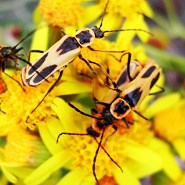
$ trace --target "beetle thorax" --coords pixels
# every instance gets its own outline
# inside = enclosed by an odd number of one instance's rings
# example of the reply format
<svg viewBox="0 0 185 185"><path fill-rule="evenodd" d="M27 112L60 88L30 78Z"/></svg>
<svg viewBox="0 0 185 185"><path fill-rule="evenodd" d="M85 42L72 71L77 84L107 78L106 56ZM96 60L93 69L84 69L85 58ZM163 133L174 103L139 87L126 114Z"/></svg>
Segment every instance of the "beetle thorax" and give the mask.
<svg viewBox="0 0 185 185"><path fill-rule="evenodd" d="M88 28L83 28L85 29L81 29L76 32L75 37L78 42L82 47L86 47L91 45L94 41L95 37L94 31L93 30Z"/></svg>
<svg viewBox="0 0 185 185"><path fill-rule="evenodd" d="M110 110L113 116L117 119L121 119L127 115L131 110L131 108L129 104L123 99L121 98L117 98L111 105Z"/></svg>

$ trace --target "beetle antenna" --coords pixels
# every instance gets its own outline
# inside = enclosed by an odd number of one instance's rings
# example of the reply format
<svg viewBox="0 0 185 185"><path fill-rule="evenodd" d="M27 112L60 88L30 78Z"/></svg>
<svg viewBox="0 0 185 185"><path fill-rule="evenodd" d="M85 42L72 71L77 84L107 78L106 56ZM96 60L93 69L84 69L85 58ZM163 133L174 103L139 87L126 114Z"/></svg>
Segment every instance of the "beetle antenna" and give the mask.
<svg viewBox="0 0 185 185"><path fill-rule="evenodd" d="M99 152L99 150L102 144L103 136L104 138L105 129L106 128L104 128L101 135L100 140L98 144L98 147L97 147L93 161L93 165L92 168L93 174L95 178L96 182L97 180L97 185L100 185L98 181L98 179L96 175L95 169L96 165L94 164L96 164L96 160Z"/></svg>
<svg viewBox="0 0 185 185"><path fill-rule="evenodd" d="M89 134L87 133L73 133L63 132L59 134L57 138L56 143L60 142L59 141L59 138L63 135L70 135L83 136L89 136Z"/></svg>
<svg viewBox="0 0 185 185"><path fill-rule="evenodd" d="M30 36L37 30L35 29L33 30L29 33L22 39L12 48L15 48L23 42L25 41L23 40L25 40Z"/></svg>
<svg viewBox="0 0 185 185"><path fill-rule="evenodd" d="M107 30L103 31L103 35L105 33L115 32L126 31L140 31L148 34L152 36L154 36L152 33L146 30L141 29L137 29L133 28L134 29L121 29L111 30Z"/></svg>
<svg viewBox="0 0 185 185"><path fill-rule="evenodd" d="M100 24L99 29L102 27L104 18L106 13L107 8L109 1L110 0L107 0L104 10L102 15Z"/></svg>
<svg viewBox="0 0 185 185"><path fill-rule="evenodd" d="M77 108L77 107L70 103L67 104L76 111L85 116L99 120L105 119L101 117L96 117L89 114L83 112Z"/></svg>

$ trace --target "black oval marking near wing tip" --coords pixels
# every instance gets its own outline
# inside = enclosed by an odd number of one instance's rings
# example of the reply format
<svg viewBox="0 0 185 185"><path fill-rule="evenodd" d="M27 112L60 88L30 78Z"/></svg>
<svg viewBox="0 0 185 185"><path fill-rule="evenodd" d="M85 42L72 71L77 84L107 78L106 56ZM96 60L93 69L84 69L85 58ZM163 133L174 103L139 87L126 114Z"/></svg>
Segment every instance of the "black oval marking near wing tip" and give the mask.
<svg viewBox="0 0 185 185"><path fill-rule="evenodd" d="M155 78L151 81L150 88L151 89L155 84L159 78L160 77L160 73L158 73Z"/></svg>
<svg viewBox="0 0 185 185"><path fill-rule="evenodd" d="M89 31L90 30L85 30L87 31L83 31L76 35L76 38L79 38L80 42L81 45L82 43L82 45L86 43L90 43L90 38L91 40L92 36Z"/></svg>
<svg viewBox="0 0 185 185"><path fill-rule="evenodd" d="M143 75L141 78L145 78L149 77L156 68L155 66L151 66Z"/></svg>
<svg viewBox="0 0 185 185"><path fill-rule="evenodd" d="M124 98L131 107L135 107L137 104L142 94L142 92L141 88L138 88L136 89L125 96L125 98Z"/></svg>
<svg viewBox="0 0 185 185"><path fill-rule="evenodd" d="M47 78L48 75L52 73L55 68L57 68L57 65L51 65L43 69L40 73L40 75L36 75L36 76L33 81L34 83L38 83L44 79L41 77Z"/></svg>
<svg viewBox="0 0 185 185"><path fill-rule="evenodd" d="M125 83L127 79L127 71L124 71L121 75L118 81L117 80L117 85L118 87Z"/></svg>
<svg viewBox="0 0 185 185"><path fill-rule="evenodd" d="M77 41L74 37L69 37L67 38L66 38L62 44L58 47L56 51L59 52L60 51L59 55L65 54L66 53L70 51L80 47L79 43Z"/></svg>
<svg viewBox="0 0 185 185"><path fill-rule="evenodd" d="M48 55L48 53L44 54L33 66L31 66L29 71L28 72L29 76L30 75L33 73L43 64L46 59Z"/></svg>

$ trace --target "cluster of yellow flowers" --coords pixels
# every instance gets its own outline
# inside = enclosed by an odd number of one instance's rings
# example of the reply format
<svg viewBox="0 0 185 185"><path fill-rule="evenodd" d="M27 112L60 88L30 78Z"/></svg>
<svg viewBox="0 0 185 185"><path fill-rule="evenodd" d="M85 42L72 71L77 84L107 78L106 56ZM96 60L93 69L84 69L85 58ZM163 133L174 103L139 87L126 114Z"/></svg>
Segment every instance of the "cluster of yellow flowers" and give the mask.
<svg viewBox="0 0 185 185"><path fill-rule="evenodd" d="M39 102L56 79L58 74L51 78L50 83L44 82L36 87L25 87L25 92L11 79L4 75L2 76L7 86L7 92L0 94L1 103L0 122L0 166L1 170L0 185L6 185L10 183L20 185L42 185L47 184L66 185L70 184L81 185L92 185L97 183L94 178L92 170L93 158L98 145L96 141L90 136L74 136L66 135L61 137L58 144L56 143L57 137L61 132L84 133L87 127L91 125L92 119L79 114L69 106L66 102L72 102L86 112L90 109L93 102L92 97L92 91L98 99L102 100L108 89L101 86L96 83L88 67L77 57L64 71L62 79L33 114L29 114ZM185 119L182 112L185 111L185 103L177 92L160 98L153 102L151 95L145 99L140 108L140 112L148 118L154 118L150 122L143 119L136 115L133 115L135 122L129 128L124 128L111 136L112 130L106 130L106 143L105 148L111 156L122 168L123 172L116 166L103 150L100 149L96 163L96 173L99 179L99 184L104 185L140 185L142 178L151 176L151 183L162 185L161 181L155 180L162 175L169 179L165 185L181 184L185 183L184 172L178 164L174 156L181 160L185 160ZM55 42L58 36L59 38L61 29L68 34L74 34L77 29L83 28L95 22L99 25L101 15L106 4L106 0L94 1L73 0L69 1L53 0L40 0L34 15L37 24L42 25L35 33L32 43L32 49L46 50L50 44ZM141 29L148 31L148 27L144 19L144 15L151 17L152 11L148 3L144 0L110 0L103 21L102 30L123 29L130 29L134 28ZM144 49L141 45L134 46L133 40L136 35L140 38L140 42L145 42L149 39L149 35L142 32L127 31L119 33L111 39L96 40L91 46L99 50L126 50L132 53L132 58L137 59L144 64L148 61L149 57L145 54ZM123 57L123 61L117 61L122 54L114 54L103 52L98 52L92 51L87 48L83 48L81 54L88 60L94 61L103 66L109 68L111 77L115 79L127 61L127 57ZM20 71L14 72L6 70L16 80L20 81ZM163 77L159 79L158 85L163 85ZM93 68L98 72L99 67L92 64ZM98 74L104 79L106 75ZM158 87L154 87L153 91L157 91ZM176 154L172 151L172 147L176 150ZM26 121L28 115L30 119Z"/></svg>

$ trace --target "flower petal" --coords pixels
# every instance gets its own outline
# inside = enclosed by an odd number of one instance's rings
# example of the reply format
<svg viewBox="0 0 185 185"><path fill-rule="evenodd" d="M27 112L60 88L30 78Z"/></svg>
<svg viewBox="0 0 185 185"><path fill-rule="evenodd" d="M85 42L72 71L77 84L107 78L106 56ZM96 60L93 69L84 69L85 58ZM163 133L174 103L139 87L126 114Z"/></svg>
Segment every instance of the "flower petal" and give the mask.
<svg viewBox="0 0 185 185"><path fill-rule="evenodd" d="M47 121L45 125L39 124L38 127L39 132L42 139L42 140L47 148L50 152L52 154L54 154L60 151L60 147L61 146L57 145L56 141L59 131L57 131L53 133L52 134L50 128L47 127L51 127L48 125L52 125L54 127L52 127L55 131L55 128L58 128L58 126L55 126L60 124L61 125L59 121L59 120L55 119L57 118L52 117L48 120Z"/></svg>
<svg viewBox="0 0 185 185"><path fill-rule="evenodd" d="M32 41L31 48L31 50L38 50L39 47L39 50L44 51L47 49L48 45L48 41L49 27L45 25L44 27L42 23L40 26L40 28L38 28L34 34ZM33 52L30 57L30 61L32 61L36 60L41 53L35 53L35 51L33 56ZM40 40L43 42L38 42L38 40Z"/></svg>
<svg viewBox="0 0 185 185"><path fill-rule="evenodd" d="M185 142L184 138L180 139L175 139L172 143L177 152L180 156L182 159L183 160L185 160Z"/></svg>
<svg viewBox="0 0 185 185"><path fill-rule="evenodd" d="M65 185L69 184L76 185L81 185L82 183L83 178L85 177L85 173L82 172L78 170L73 170L71 171L64 176L57 184L58 185Z"/></svg>
<svg viewBox="0 0 185 185"><path fill-rule="evenodd" d="M69 132L72 131L76 130L78 128L75 125L74 121L71 115L72 115L71 113L73 110L64 100L59 98L55 98L52 105L51 106L52 108L56 113L62 123L63 123L65 124L61 124L64 126L64 130Z"/></svg>
<svg viewBox="0 0 185 185"><path fill-rule="evenodd" d="M57 94L56 93L57 96L62 95L68 95L77 94L90 92L92 89L92 88L91 84L83 82L84 81L80 81L73 78L72 82L71 80L70 82L68 78L67 81L62 82L61 84L56 87L56 92ZM66 78L62 78L63 81Z"/></svg>
<svg viewBox="0 0 185 185"><path fill-rule="evenodd" d="M161 157L163 164L163 169L166 174L173 180L177 180L180 176L181 174L181 170L176 161L170 150L169 144L168 146L165 142L156 138L153 138L149 147L158 153Z"/></svg>
<svg viewBox="0 0 185 185"><path fill-rule="evenodd" d="M179 93L174 93L167 95L157 99L156 101L152 103L152 106L148 106L144 113L144 115L148 117L152 117L158 113L177 104L178 101L179 103L180 98L181 98Z"/></svg>
<svg viewBox="0 0 185 185"><path fill-rule="evenodd" d="M115 168L114 172L113 170L114 177L117 183L121 185L121 184L136 185L140 185L140 183L138 179L132 174L126 166L124 166L123 172L122 174L118 168Z"/></svg>
<svg viewBox="0 0 185 185"><path fill-rule="evenodd" d="M58 153L50 158L45 162L33 171L30 175L25 178L24 183L27 185L37 185L43 182L44 181L53 173L67 163L70 159L67 151L62 151Z"/></svg>
<svg viewBox="0 0 185 185"><path fill-rule="evenodd" d="M128 145L126 148L126 152L129 158L133 160L134 160L132 165L129 165L129 167L133 167L133 173L137 173L135 175L138 177L143 177L147 175L149 175L162 169L162 162L160 157L158 154L147 148L137 144L133 145ZM139 169L141 166L141 170L137 171L139 170L134 170L134 168L138 168Z"/></svg>
<svg viewBox="0 0 185 185"><path fill-rule="evenodd" d="M10 182L15 184L16 182L17 184L17 178L11 173L10 173L8 169L4 167L1 167L1 169L3 173Z"/></svg>

